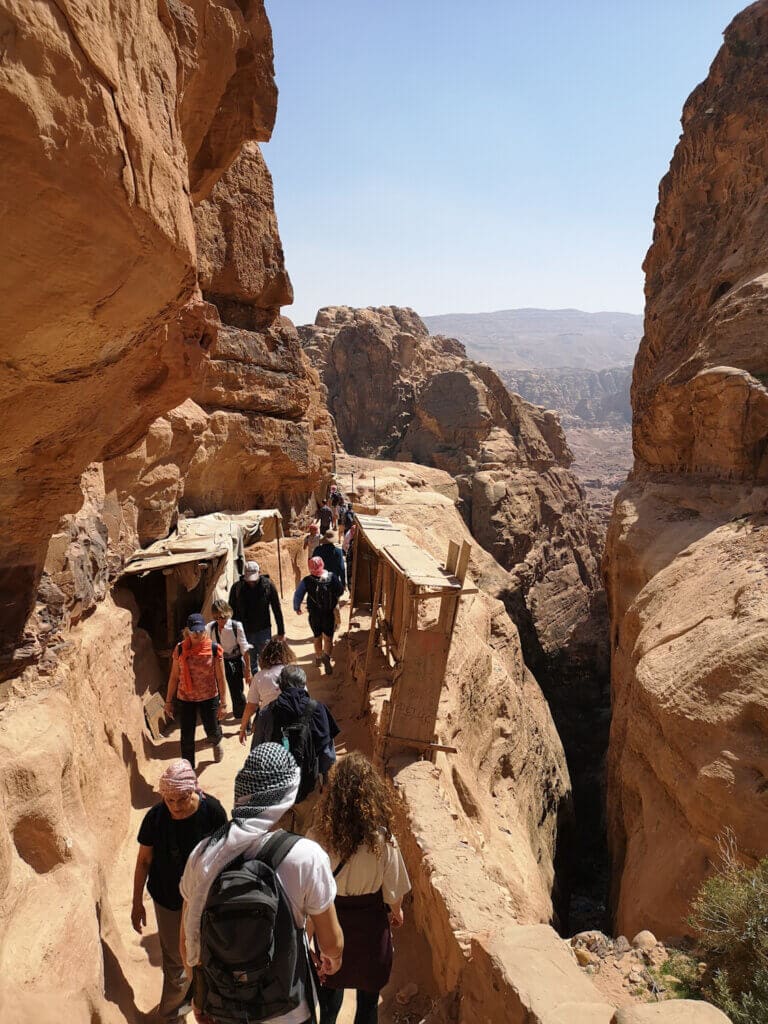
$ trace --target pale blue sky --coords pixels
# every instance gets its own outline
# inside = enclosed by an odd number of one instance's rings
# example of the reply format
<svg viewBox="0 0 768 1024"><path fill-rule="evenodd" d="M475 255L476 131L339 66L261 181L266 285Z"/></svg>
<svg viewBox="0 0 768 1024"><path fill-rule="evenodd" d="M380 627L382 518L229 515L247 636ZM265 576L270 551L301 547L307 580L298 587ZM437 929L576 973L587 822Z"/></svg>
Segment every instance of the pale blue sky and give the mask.
<svg viewBox="0 0 768 1024"><path fill-rule="evenodd" d="M298 323L310 322L321 305L409 305L423 315L531 306L641 312L643 304L641 264L650 241L659 180L666 171L679 133L682 103L705 74L721 43L722 30L744 4L720 0L377 0L266 0L274 35L279 102L275 135L263 149L275 181L277 212L296 303L283 311Z"/></svg>

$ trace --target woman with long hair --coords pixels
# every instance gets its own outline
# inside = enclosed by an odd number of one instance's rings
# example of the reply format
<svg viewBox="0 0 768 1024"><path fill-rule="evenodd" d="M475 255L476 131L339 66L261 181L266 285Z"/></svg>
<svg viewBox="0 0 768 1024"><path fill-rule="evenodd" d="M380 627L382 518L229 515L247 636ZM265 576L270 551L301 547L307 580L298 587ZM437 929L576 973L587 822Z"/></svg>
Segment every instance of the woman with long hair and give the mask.
<svg viewBox="0 0 768 1024"><path fill-rule="evenodd" d="M281 692L277 680L283 668L296 662L295 656L284 639L272 638L265 645L259 657L261 669L253 675L247 696L247 702L242 716L239 737L240 743L244 745L249 722L254 713L265 708L275 700ZM269 736L261 736L257 719L254 729L253 745L268 740Z"/></svg>
<svg viewBox="0 0 768 1024"><path fill-rule="evenodd" d="M365 756L358 752L350 752L330 773L329 782L318 803L311 835L329 854L337 886L336 909L345 937L345 957L340 972L321 979L320 1000L321 1011L320 1024L335 1024L342 1002L345 988L356 988L357 1002L354 1024L377 1024L379 992L389 980L393 958L392 929L403 924L402 900L411 887L403 859L393 833L393 807L388 784Z"/></svg>

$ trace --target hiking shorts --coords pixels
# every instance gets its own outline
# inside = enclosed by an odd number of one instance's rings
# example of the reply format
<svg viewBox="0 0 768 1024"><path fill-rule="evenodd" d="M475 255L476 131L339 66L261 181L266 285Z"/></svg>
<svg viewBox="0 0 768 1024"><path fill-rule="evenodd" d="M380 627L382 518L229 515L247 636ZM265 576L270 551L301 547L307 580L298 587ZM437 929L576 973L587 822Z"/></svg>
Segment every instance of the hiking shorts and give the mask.
<svg viewBox="0 0 768 1024"><path fill-rule="evenodd" d="M317 638L323 635L330 637L334 636L335 628L334 611L324 611L316 610L309 608L309 622L313 636Z"/></svg>

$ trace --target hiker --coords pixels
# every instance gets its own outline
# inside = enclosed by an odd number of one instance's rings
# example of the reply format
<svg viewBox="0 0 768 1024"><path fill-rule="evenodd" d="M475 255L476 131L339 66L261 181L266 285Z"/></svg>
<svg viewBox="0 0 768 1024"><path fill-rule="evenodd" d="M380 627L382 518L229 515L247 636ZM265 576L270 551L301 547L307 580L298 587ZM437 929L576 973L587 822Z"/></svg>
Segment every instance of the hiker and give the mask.
<svg viewBox="0 0 768 1024"><path fill-rule="evenodd" d="M339 577L325 570L323 559L319 557L311 557L308 563L310 574L303 578L296 589L293 600L294 611L298 614L302 613L302 601L306 595L310 627L312 631L316 666L323 665L327 675L332 674L331 656L335 626L334 610L343 591L343 585Z"/></svg>
<svg viewBox="0 0 768 1024"><path fill-rule="evenodd" d="M329 855L337 884L336 910L345 938L345 959L340 971L323 979L319 995L321 1012L320 1024L335 1024L343 1000L344 988L357 989L355 1024L377 1024L379 992L389 981L393 954L391 929L403 924L402 899L411 888L403 858L393 834L393 807L387 785L368 759L360 752L350 752L331 772L329 782L316 807L315 824L309 835L316 839Z"/></svg>
<svg viewBox="0 0 768 1024"><path fill-rule="evenodd" d="M253 560L245 563L243 577L232 586L229 596L229 603L237 620L242 622L248 642L252 645L249 653L252 672L257 672L259 655L267 642L272 637L270 609L274 617L278 639L284 639L285 631L283 615L277 590L267 574L261 574L259 564Z"/></svg>
<svg viewBox="0 0 768 1024"><path fill-rule="evenodd" d="M327 502L333 513L333 524L336 528L339 519L344 510L345 504L345 499L336 484L332 484L330 490Z"/></svg>
<svg viewBox="0 0 768 1024"><path fill-rule="evenodd" d="M339 530L340 538L342 538L356 522L355 513L354 513L352 504L350 501L339 517Z"/></svg>
<svg viewBox="0 0 768 1024"><path fill-rule="evenodd" d="M227 815L219 801L200 789L194 769L187 760L175 760L170 763L160 778L158 787L162 800L151 808L144 817L138 833L139 849L135 867L131 920L134 930L140 934L148 922L143 900L145 884L153 901L162 957L163 987L157 1015L168 1024L180 1023L189 1010L190 980L186 975L179 948L182 898L178 887L189 855L196 845L226 823Z"/></svg>
<svg viewBox="0 0 768 1024"><path fill-rule="evenodd" d="M165 705L165 714L169 718L179 717L181 733L181 755L195 768L195 732L199 714L206 734L212 744L214 761L220 762L223 756L221 721L227 714L226 688L222 647L207 636L205 619L202 614L194 613L188 616L184 639L174 649Z"/></svg>
<svg viewBox="0 0 768 1024"><path fill-rule="evenodd" d="M334 513L326 499L314 515L314 521L319 522L319 528L321 533L325 533L335 525L335 518Z"/></svg>
<svg viewBox="0 0 768 1024"><path fill-rule="evenodd" d="M260 716L260 726L263 718L264 740L286 744L300 768L302 777L296 804L300 803L315 790L318 780L323 787L329 771L336 760L334 740L340 730L327 705L311 698L307 688L307 681L305 671L298 665L288 665L281 672L277 680L279 695Z"/></svg>
<svg viewBox="0 0 768 1024"><path fill-rule="evenodd" d="M252 746L271 738L271 733L266 735L264 726L260 724L262 713L279 695L280 691L277 682L278 677L285 666L294 664L296 660L295 656L285 640L274 638L268 642L262 652L261 658L262 668L253 676L247 697L247 702L241 720L239 736L240 743L244 745L248 724L255 712L259 715L254 727Z"/></svg>
<svg viewBox="0 0 768 1024"><path fill-rule="evenodd" d="M323 560L325 567L339 578L346 590L346 575L344 554L341 548L335 545L336 535L331 528L323 534L322 541L312 552L313 557L319 557Z"/></svg>
<svg viewBox="0 0 768 1024"><path fill-rule="evenodd" d="M319 526L317 522L311 522L303 539L301 547L296 549L293 566L295 578L295 586L298 586L303 574L303 568L318 542L319 536Z"/></svg>
<svg viewBox="0 0 768 1024"><path fill-rule="evenodd" d="M275 829L276 822L294 805L301 774L291 754L279 744L263 743L250 752L236 777L231 825L197 846L190 856L180 885L183 901L181 948L185 964L195 968L194 1005L198 1021L268 1021L272 1024L306 1024L315 1017L313 988L304 930L309 917L319 950L317 957L321 977L331 977L341 967L344 942L334 906L336 889L327 854L311 840Z"/></svg>
<svg viewBox="0 0 768 1024"><path fill-rule="evenodd" d="M218 599L211 605L214 618L206 627L209 637L221 646L223 651L225 674L232 702L232 712L235 718L241 719L246 705L244 685L250 686L252 673L250 659L247 653L251 646L246 637L242 623L233 619L231 606L222 599Z"/></svg>
<svg viewBox="0 0 768 1024"><path fill-rule="evenodd" d="M345 534L342 546L342 549L345 554L346 562L346 572L347 584L350 590L352 589L352 569L354 553L354 539L358 528L357 524L354 520Z"/></svg>

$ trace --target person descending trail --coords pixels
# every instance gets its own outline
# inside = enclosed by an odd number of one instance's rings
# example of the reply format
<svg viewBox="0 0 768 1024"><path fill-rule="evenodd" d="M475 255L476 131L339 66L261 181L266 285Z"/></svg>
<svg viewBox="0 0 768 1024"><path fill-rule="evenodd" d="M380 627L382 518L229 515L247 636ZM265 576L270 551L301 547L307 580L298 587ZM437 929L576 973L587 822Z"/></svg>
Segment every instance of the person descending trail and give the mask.
<svg viewBox="0 0 768 1024"><path fill-rule="evenodd" d="M221 720L227 715L226 687L222 647L207 636L205 619L200 613L193 613L188 617L184 639L174 649L164 711L168 718L179 717L181 733L181 755L195 768L195 731L199 714L207 736L212 743L214 760L219 763L223 757Z"/></svg>
<svg viewBox="0 0 768 1024"><path fill-rule="evenodd" d="M339 517L339 535L340 539L346 536L346 534L356 523L356 519L352 504L350 501Z"/></svg>
<svg viewBox="0 0 768 1024"><path fill-rule="evenodd" d="M335 610L343 590L343 585L338 576L326 570L322 558L314 557L309 560L310 574L302 579L295 591L293 601L294 612L302 614L302 603L306 595L310 627L312 632L316 666L323 665L327 675L332 674L331 656L335 629Z"/></svg>
<svg viewBox="0 0 768 1024"><path fill-rule="evenodd" d="M335 518L334 513L326 499L315 514L314 519L319 525L320 532L324 534L335 525Z"/></svg>
<svg viewBox="0 0 768 1024"><path fill-rule="evenodd" d="M220 802L200 789L194 769L187 760L175 760L169 764L160 779L158 788L163 799L145 814L138 833L139 849L135 866L131 920L134 930L140 934L147 923L144 895L145 884L153 901L162 957L163 985L157 1016L167 1024L181 1022L189 1009L191 983L185 972L179 947L182 901L179 884L188 856L198 843L226 824L227 816Z"/></svg>
<svg viewBox="0 0 768 1024"><path fill-rule="evenodd" d="M339 489L336 484L332 484L328 495L327 504L331 507L333 514L333 526L336 527L343 512L345 507L345 500L342 493Z"/></svg>
<svg viewBox="0 0 768 1024"><path fill-rule="evenodd" d="M402 899L411 887L402 855L392 832L393 808L387 784L364 755L358 752L350 752L331 773L329 783L316 808L314 827L309 833L328 853L337 883L336 909L345 938L345 957L341 969L332 975L321 976L320 1003L320 1024L335 1024L346 988L356 988L357 1004L354 1024L377 1024L379 993L389 980L393 960L392 929L403 924Z"/></svg>
<svg viewBox="0 0 768 1024"><path fill-rule="evenodd" d="M303 575L303 568L311 555L318 542L319 536L319 526L317 522L310 522L307 534L303 537L301 548L297 548L294 557L293 565L295 580L295 585L297 587Z"/></svg>
<svg viewBox="0 0 768 1024"><path fill-rule="evenodd" d="M341 967L344 942L334 906L336 889L327 854L313 841L274 828L282 815L293 807L300 784L300 771L290 753L279 744L263 743L250 752L235 780L232 823L196 847L189 858L180 886L183 899L181 946L185 964L194 968L194 1009L199 1024L229 1024L233 1021L278 1024L307 1024L315 1018L314 995L305 931L308 917L318 944L317 963L322 976L330 977Z"/></svg>
<svg viewBox="0 0 768 1024"><path fill-rule="evenodd" d="M271 727L263 718L266 710L278 696L280 692L277 681L284 667L295 663L296 658L286 641L275 638L269 641L261 655L262 668L254 675L247 697L247 703L241 721L239 736L240 744L245 743L249 723L255 712L259 714L253 727L252 747L271 738Z"/></svg>
<svg viewBox="0 0 768 1024"><path fill-rule="evenodd" d="M232 610L228 603L221 598L213 602L212 610L215 618L206 627L209 637L221 646L223 651L225 674L232 702L232 711L235 718L240 719L244 713L245 703L244 685L250 686L252 672L248 652L251 646L246 637L242 624L232 618Z"/></svg>
<svg viewBox="0 0 768 1024"><path fill-rule="evenodd" d="M259 654L272 635L270 611L274 617L278 639L284 639L285 635L284 621L278 593L268 574L261 574L259 564L253 560L245 563L244 576L231 587L229 597L229 603L237 620L242 622L248 642L252 645L249 653L252 671L257 672Z"/></svg>

